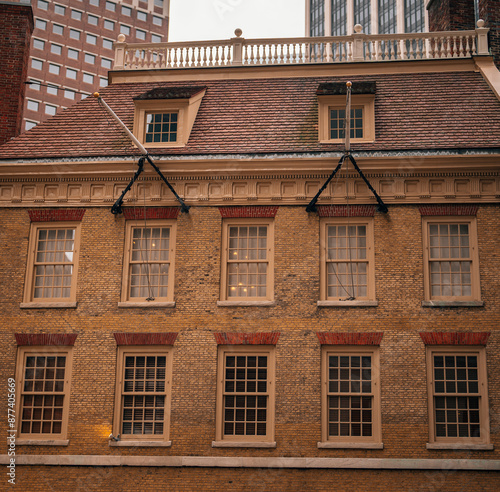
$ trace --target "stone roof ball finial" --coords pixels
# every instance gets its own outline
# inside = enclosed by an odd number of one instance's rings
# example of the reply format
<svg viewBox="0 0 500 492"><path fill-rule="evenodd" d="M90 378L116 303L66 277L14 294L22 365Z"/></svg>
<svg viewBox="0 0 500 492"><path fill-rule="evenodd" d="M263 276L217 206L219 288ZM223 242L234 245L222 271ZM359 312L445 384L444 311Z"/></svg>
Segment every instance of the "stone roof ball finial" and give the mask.
<svg viewBox="0 0 500 492"><path fill-rule="evenodd" d="M485 21L482 19L478 19L477 23L477 27L481 28L484 27Z"/></svg>
<svg viewBox="0 0 500 492"><path fill-rule="evenodd" d="M360 32L361 34L363 27L362 29L362 25L358 24L357 23L354 27L354 31L359 34Z"/></svg>
<svg viewBox="0 0 500 492"><path fill-rule="evenodd" d="M236 28L238 29L235 29L234 34L238 37L240 37L242 34L242 30L240 28Z"/></svg>
<svg viewBox="0 0 500 492"><path fill-rule="evenodd" d="M120 33L117 39L118 41L119 42L121 43L124 42L126 37L125 36L122 32L121 35Z"/></svg>

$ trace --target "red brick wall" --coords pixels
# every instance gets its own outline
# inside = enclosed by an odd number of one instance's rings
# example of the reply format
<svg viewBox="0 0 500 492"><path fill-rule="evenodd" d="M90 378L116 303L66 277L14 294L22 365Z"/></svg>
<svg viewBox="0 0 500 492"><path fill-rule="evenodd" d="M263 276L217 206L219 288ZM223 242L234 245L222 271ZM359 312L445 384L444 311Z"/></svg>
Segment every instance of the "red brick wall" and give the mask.
<svg viewBox="0 0 500 492"><path fill-rule="evenodd" d="M431 0L427 6L429 18L429 31L469 30L475 27L474 0Z"/></svg>
<svg viewBox="0 0 500 492"><path fill-rule="evenodd" d="M478 0L479 13L479 17L485 21L485 27L490 28L489 37L489 45L494 58L495 63L500 70L500 2L497 0Z"/></svg>
<svg viewBox="0 0 500 492"><path fill-rule="evenodd" d="M33 31L33 16L31 6L16 4L0 4L0 51L2 55L2 66L0 74L0 95L2 102L2 110L0 114L0 145L13 137L19 135L21 128L23 107L28 64L31 35Z"/></svg>

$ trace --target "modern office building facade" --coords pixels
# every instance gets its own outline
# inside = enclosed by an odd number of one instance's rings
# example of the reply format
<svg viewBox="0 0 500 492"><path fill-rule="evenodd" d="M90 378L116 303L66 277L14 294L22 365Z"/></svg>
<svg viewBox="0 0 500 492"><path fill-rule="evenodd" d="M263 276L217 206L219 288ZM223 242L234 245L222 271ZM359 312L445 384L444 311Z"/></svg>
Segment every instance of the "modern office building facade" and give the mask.
<svg viewBox="0 0 500 492"><path fill-rule="evenodd" d="M106 85L108 70L111 69L114 55L113 43L120 34L124 34L128 42L166 42L168 34L168 22L169 0L31 0L35 22L28 71L28 79L30 83L27 88L23 114L22 132L28 130L37 124Z"/></svg>
<svg viewBox="0 0 500 492"><path fill-rule="evenodd" d="M306 33L311 36L340 36L353 34L355 24L360 24L363 28L363 32L367 34L387 34L409 32L421 32L426 31L425 0L308 0L306 4Z"/></svg>

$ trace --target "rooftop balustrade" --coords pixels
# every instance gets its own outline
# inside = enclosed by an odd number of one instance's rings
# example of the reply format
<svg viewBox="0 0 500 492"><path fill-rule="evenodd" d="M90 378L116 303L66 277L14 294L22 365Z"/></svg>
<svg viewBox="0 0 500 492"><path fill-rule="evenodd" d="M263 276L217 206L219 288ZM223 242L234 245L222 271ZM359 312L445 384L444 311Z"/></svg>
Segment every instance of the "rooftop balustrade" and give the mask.
<svg viewBox="0 0 500 492"><path fill-rule="evenodd" d="M235 29L235 37L227 40L161 43L125 43L125 36L121 34L115 44L115 60L113 70L171 69L240 66L258 66L333 63L372 62L469 58L473 56L489 54L487 34L489 29L484 27L484 21L478 20L476 30L367 35L363 33L360 25L355 25L355 33L349 36L323 37L244 39L240 29Z"/></svg>

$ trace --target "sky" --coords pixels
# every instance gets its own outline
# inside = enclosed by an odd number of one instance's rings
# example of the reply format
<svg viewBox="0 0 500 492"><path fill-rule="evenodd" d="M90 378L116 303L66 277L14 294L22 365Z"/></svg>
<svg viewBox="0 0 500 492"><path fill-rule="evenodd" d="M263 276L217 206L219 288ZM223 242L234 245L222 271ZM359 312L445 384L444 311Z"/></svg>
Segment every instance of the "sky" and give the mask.
<svg viewBox="0 0 500 492"><path fill-rule="evenodd" d="M305 35L305 6L306 0L170 0L170 25L168 42L224 39L234 38L234 30L239 27L243 32L242 36L248 39L252 38L281 37L301 37Z"/></svg>

